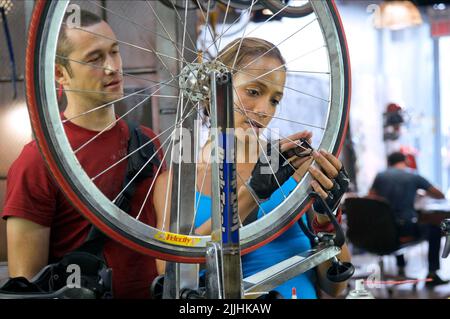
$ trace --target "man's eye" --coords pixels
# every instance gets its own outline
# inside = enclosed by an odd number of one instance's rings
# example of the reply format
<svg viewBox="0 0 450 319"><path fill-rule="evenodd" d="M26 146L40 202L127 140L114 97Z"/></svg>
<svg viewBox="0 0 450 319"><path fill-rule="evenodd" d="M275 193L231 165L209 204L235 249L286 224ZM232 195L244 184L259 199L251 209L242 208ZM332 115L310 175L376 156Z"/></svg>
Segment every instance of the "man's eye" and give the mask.
<svg viewBox="0 0 450 319"><path fill-rule="evenodd" d="M117 50L113 51L112 50L112 54L118 54L120 52Z"/></svg>
<svg viewBox="0 0 450 319"><path fill-rule="evenodd" d="M95 62L99 61L101 57L100 56L96 56L98 57L95 57L89 60L89 62Z"/></svg>
<svg viewBox="0 0 450 319"><path fill-rule="evenodd" d="M280 104L280 101L275 99L272 100L272 105L277 106Z"/></svg>

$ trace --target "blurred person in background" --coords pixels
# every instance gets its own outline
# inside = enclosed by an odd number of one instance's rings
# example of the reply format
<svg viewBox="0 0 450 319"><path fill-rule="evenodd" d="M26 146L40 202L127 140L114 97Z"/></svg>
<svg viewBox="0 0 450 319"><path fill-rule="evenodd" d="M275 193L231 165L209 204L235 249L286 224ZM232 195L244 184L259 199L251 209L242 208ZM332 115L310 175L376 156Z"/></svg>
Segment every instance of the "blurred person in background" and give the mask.
<svg viewBox="0 0 450 319"><path fill-rule="evenodd" d="M397 224L400 237L426 238L429 244L428 255L428 276L432 281L427 282L425 286L432 287L438 285L445 284L450 281L439 278L437 272L440 268L440 259L439 254L440 250L441 232L439 227L434 225L418 223L418 214L414 207L417 190L424 190L427 196L437 199L445 199L444 194L430 183L427 179L415 173L408 165L406 156L400 152L394 152L387 157L388 167L385 171L378 173L369 192L369 196L374 197L380 197L386 200L390 205ZM399 275L404 275L406 263L403 255L397 255L397 264Z"/></svg>

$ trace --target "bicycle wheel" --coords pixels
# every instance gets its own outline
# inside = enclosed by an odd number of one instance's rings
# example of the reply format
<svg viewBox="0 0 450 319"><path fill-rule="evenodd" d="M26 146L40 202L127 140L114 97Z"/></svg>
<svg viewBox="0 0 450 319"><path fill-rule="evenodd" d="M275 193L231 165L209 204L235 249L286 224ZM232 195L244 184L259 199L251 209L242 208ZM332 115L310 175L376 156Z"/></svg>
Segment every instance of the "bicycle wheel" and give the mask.
<svg viewBox="0 0 450 319"><path fill-rule="evenodd" d="M274 130L274 125L284 129L289 126L291 130L297 131L307 128L314 131L313 145L338 155L343 143L348 120L350 85L350 73L346 45L342 26L334 1L312 1L314 13L304 18L286 20L287 25L269 18L265 23L253 23L248 18L244 28L234 20L226 20L227 14L220 26L215 26L216 34L206 22L193 40L188 34L182 36L182 41L173 40L159 16L161 9L152 8L153 2L133 1L111 1L111 7L103 7L97 3L81 1L75 3L95 8L102 7L108 14L109 19L133 26L140 32L148 32L160 41L166 41L174 47L175 56L171 57L152 48L149 42L147 48L119 38L130 34L130 29L118 28L119 44L129 49L153 56L155 64L170 75L167 79L160 75L156 81L123 71L124 78L153 84L144 89L125 95L121 100L135 98L140 95L151 97L162 105L169 96L158 94L160 88L173 88L181 93L171 96L181 108L188 99L172 80L182 78L182 71L187 68L181 51L194 51L196 57L190 67L201 68L212 61L200 60L196 50L204 52L213 47L215 52L236 37L254 36L268 39L285 51L287 73L290 79L285 86L285 100L290 102L280 108L280 112L290 110L285 117L278 112L267 131ZM54 69L57 40L64 14L70 2L64 1L37 1L31 19L26 59L26 79L27 99L32 126L41 152L52 174L66 196L83 215L108 236L140 252L171 261L199 263L204 261L206 248L211 236L180 235L181 241L170 240L174 234L147 225L122 211L93 184L93 178L82 169L65 135L56 94ZM269 215L240 228L241 248L243 254L247 253L274 239L298 220L311 204L308 196L311 177L307 173L297 186ZM158 137L170 134L161 144L166 147L165 154L174 148L171 137L176 128L187 118L199 114L199 102L188 112L172 116L175 124L164 126L160 116ZM144 14L147 22L149 14L155 25L161 26L157 31L128 16L130 12ZM188 27L186 17L173 11L175 24L186 31ZM289 109L299 103L308 106L303 113L304 121L297 121L298 109ZM142 103L137 103L119 119L142 107ZM175 75L167 65L173 59L178 71ZM310 44L312 48L299 49L298 43ZM189 42L197 49L176 46ZM249 14L251 4L247 9L239 14ZM199 10L207 22L207 12ZM320 118L314 118L315 111L320 111ZM288 50L293 46L297 49L293 52ZM236 34L228 38L227 33ZM279 136L289 134L282 131ZM166 115L171 112L159 112Z"/></svg>
<svg viewBox="0 0 450 319"><path fill-rule="evenodd" d="M295 18L302 17L313 13L313 9L311 5L309 0L261 0L262 5L271 10L275 12L281 11L281 15L284 17L288 17Z"/></svg>

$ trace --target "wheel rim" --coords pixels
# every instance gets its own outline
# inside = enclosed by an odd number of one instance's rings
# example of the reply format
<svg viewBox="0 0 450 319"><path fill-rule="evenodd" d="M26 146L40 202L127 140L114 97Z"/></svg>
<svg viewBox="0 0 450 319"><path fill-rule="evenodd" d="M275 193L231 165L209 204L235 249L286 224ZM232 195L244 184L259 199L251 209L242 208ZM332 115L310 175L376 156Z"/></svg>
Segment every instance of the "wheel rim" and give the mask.
<svg viewBox="0 0 450 319"><path fill-rule="evenodd" d="M54 86L54 73L47 70L54 70L54 58L56 50L56 38L68 1L49 2L39 1L36 5L30 26L30 39L26 55L27 97L32 124L38 144L52 173L65 194L78 210L94 224L110 237L140 252L164 259L181 262L203 262L206 244L209 240L210 236L188 236L196 246L184 246L172 244L159 239L161 232L133 219L119 209L97 189L85 172L79 169L76 159L64 133L64 129L60 119ZM330 68L332 82L331 89L331 106L323 139L320 146L336 154L340 152L348 120L349 82L350 75L345 40L341 30L341 24L333 1L312 3L316 14L330 23L320 23L331 57ZM311 204L306 195L310 179L307 175L284 202L270 213L248 226L241 228L240 234L242 252L247 253L272 240L298 220ZM43 83L39 89L34 88L34 83ZM43 17L53 16L53 18L42 21Z"/></svg>

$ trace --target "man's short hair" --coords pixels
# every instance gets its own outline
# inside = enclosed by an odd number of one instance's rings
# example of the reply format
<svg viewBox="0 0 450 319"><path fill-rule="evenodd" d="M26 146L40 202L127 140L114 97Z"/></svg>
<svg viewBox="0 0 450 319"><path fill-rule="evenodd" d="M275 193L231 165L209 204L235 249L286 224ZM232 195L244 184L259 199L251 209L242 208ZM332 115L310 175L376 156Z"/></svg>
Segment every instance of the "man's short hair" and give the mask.
<svg viewBox="0 0 450 319"><path fill-rule="evenodd" d="M72 12L66 12L63 21L58 38L57 49L55 63L61 65L66 68L70 76L72 76L72 71L70 67L69 61L67 58L74 49L72 44L67 36L67 22L71 17L74 13ZM101 17L89 11L82 9L80 11L80 27L88 27L99 23L104 21Z"/></svg>
<svg viewBox="0 0 450 319"><path fill-rule="evenodd" d="M403 153L399 152L394 152L389 155L387 159L388 163L388 166L392 166L398 163L403 162L406 160L406 156Z"/></svg>

